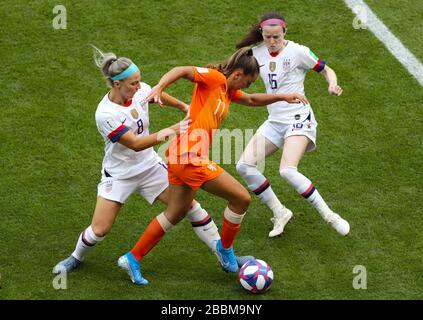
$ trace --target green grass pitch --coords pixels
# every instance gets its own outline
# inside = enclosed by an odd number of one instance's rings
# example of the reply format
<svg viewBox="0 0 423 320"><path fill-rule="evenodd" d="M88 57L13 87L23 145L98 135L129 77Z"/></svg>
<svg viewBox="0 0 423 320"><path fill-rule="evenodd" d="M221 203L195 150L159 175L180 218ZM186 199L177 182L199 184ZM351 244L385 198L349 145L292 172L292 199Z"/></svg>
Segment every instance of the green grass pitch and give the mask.
<svg viewBox="0 0 423 320"><path fill-rule="evenodd" d="M56 1L3 1L0 13L0 85L2 139L0 146L0 299L249 299L266 300L295 299L423 299L423 234L422 177L423 167L423 89L418 83L368 30L352 28L354 16L341 0L316 1L308 0L271 1L117 1L61 1L67 10L67 30L55 30L52 25ZM309 46L336 71L345 94L338 98L329 96L324 78L312 72L306 79L306 93L313 106L318 123L318 148L303 159L300 170L309 177L329 204L351 223L351 234L343 238L322 221L315 210L281 179L278 173L281 152L268 159L265 172L278 196L294 213L295 219L287 225L284 236L274 239L268 238L271 212L254 197L235 243L236 252L250 254L269 262L276 277L271 290L263 295L250 295L241 288L236 275L228 275L221 271L213 254L196 237L186 220L177 225L143 261L142 270L151 283L148 287L135 287L117 267L116 259L133 245L150 220L164 209L163 205L152 206L136 195L132 196L120 214L112 231L87 257L83 268L67 276L67 290L54 290L52 268L57 262L71 253L81 230L90 224L95 202L103 154L103 143L95 124L94 111L107 89L98 69L93 64L89 42L107 51L132 58L141 68L143 81L154 85L163 73L177 65L203 65L222 60L233 52L235 43L261 14L270 10L278 10L285 15L288 26L287 39ZM371 1L367 4L421 61L423 57L421 23L423 8L421 1L402 1L401 9L395 9L394 1ZM266 108L254 110L234 104L222 128L256 129L266 118ZM152 132L171 124L182 116L177 111L151 106ZM197 198L220 226L226 202L200 191ZM367 271L367 289L353 289L353 267L363 265ZM192 84L181 81L167 90L177 97L189 102ZM234 162L222 166L240 180ZM262 92L264 87L260 79L248 92Z"/></svg>

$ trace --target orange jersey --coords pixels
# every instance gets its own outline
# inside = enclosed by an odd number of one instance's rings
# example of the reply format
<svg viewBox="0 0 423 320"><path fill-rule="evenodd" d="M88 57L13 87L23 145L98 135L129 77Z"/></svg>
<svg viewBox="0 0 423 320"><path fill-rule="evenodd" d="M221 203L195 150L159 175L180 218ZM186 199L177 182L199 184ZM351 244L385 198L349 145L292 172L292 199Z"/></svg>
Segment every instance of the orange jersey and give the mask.
<svg viewBox="0 0 423 320"><path fill-rule="evenodd" d="M183 162L188 163L207 162L209 150L215 130L219 128L222 122L228 114L229 107L232 100L237 101L243 94L241 90L229 91L228 92L226 78L223 74L216 70L207 68L193 67L194 71L194 78L195 86L193 91L189 113L192 121L187 132L174 138L169 145L167 152L169 162ZM181 157L185 158L182 161Z"/></svg>

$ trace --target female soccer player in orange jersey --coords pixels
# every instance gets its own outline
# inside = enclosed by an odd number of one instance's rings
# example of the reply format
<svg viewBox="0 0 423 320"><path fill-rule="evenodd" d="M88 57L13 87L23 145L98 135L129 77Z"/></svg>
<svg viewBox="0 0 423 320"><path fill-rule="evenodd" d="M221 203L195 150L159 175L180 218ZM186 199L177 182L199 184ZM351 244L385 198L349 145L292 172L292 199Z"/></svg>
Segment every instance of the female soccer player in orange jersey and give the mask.
<svg viewBox="0 0 423 320"><path fill-rule="evenodd" d="M208 158L208 153L214 131L219 128L222 122L227 117L230 102L235 101L240 104L251 106L262 106L279 101L308 104L307 100L303 95L295 93L287 94L251 94L243 93L240 89L249 87L259 76L259 66L250 48L241 48L222 64L210 65L206 68L188 66L176 67L164 75L148 96L145 101L153 100L161 105L161 95L163 90L178 79L185 78L195 83L189 113L192 121L187 132L177 136L172 140L167 150L169 187L170 195L167 209L152 220L132 250L119 258L118 263L120 267L127 271L132 281L137 284L147 284L140 271L140 261L160 240L166 232L183 219L190 206L198 188L228 200L228 204L224 212L224 218L221 234L221 240L214 241L216 248L215 252L223 269L228 272L237 272L238 267L232 246L233 242L250 202L250 194L237 180Z"/></svg>
<svg viewBox="0 0 423 320"><path fill-rule="evenodd" d="M167 168L153 147L169 136L187 129L189 118L183 121L156 133L149 134L149 100L144 101L151 91L151 87L146 83L141 81L141 73L137 66L127 57L118 57L113 53L104 53L99 49L94 47L95 59L96 66L100 68L110 90L102 99L97 108L96 115L96 121L98 129L105 142L105 154L103 159L101 180L98 186L98 195L95 209L91 224L80 234L74 251L69 257L59 262L53 269L53 273L70 272L80 267L86 256L110 231L120 211L131 194L138 193L152 205L159 200L167 205L169 196ZM201 207L200 203L193 201L187 214L195 232L200 239L214 251L213 241L220 239L217 226L206 211ZM189 111L187 105L163 92L162 98L166 105L175 107L185 112ZM236 258L240 265L252 257L245 256Z"/></svg>

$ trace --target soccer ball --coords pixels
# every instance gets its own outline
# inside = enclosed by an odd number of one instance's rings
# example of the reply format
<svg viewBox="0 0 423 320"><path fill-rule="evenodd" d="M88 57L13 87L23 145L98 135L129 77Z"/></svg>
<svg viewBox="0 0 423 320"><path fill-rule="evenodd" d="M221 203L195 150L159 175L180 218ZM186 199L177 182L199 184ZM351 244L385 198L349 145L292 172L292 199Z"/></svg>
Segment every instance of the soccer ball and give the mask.
<svg viewBox="0 0 423 320"><path fill-rule="evenodd" d="M271 268L265 261L259 259L255 259L247 262L242 266L239 272L239 276L240 282L244 289L252 293L262 293L266 291L271 287L273 279L273 272Z"/></svg>

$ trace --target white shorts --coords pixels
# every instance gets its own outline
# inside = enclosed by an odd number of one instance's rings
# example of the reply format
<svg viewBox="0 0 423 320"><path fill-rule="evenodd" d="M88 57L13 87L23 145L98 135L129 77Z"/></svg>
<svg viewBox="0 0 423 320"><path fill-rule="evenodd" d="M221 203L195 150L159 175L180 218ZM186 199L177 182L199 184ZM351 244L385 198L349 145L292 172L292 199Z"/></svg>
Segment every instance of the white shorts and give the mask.
<svg viewBox="0 0 423 320"><path fill-rule="evenodd" d="M136 176L126 179L120 179L105 175L104 169L100 183L98 185L98 191L97 195L109 200L115 201L123 204L133 192L137 192L146 200L151 204L155 201L158 196L169 186L167 168L162 162L158 163L150 169Z"/></svg>
<svg viewBox="0 0 423 320"><path fill-rule="evenodd" d="M310 141L305 151L313 151L316 147L317 125L318 125L313 112L311 111L309 115L305 120L301 121L295 121L291 123L282 123L274 121L268 119L259 127L257 131L267 139L269 140L278 147L282 149L284 142L287 137L292 136L299 135L308 137Z"/></svg>

